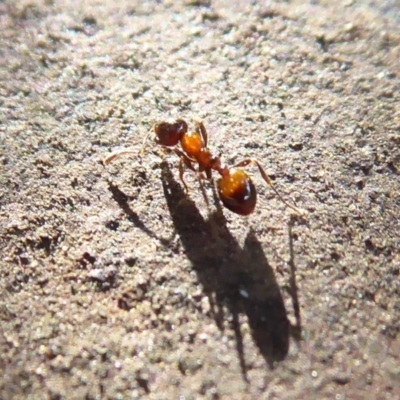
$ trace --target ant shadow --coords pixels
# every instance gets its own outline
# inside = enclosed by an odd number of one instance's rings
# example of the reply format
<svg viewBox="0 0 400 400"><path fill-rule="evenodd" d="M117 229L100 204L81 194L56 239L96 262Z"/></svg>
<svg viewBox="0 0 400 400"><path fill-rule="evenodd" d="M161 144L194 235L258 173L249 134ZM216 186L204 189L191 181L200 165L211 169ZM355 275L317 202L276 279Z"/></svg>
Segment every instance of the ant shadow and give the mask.
<svg viewBox="0 0 400 400"><path fill-rule="evenodd" d="M289 349L289 337L291 328L280 289L260 243L251 229L242 248L228 230L220 203L214 194L217 211L211 214L207 222L200 214L195 204L184 192L181 185L175 181L168 164L164 163L162 175L163 188L168 207L176 230L187 256L190 260L206 295L209 299L213 316L219 328L222 329L224 318L224 308L229 310L232 317L232 323L243 377L247 382L247 375L242 334L240 329L239 314L244 313L247 317L253 339L267 363L272 368L276 362L285 359Z"/></svg>
<svg viewBox="0 0 400 400"><path fill-rule="evenodd" d="M240 314L246 314L253 340L270 368L274 367L276 362L281 361L287 356L289 348L289 336L292 335L297 341L301 334L300 315L296 284L291 227L293 220L289 225L289 245L291 257L289 263L291 275L289 283L297 325L292 326L289 321L281 292L272 269L258 240L252 230L248 233L243 248L241 248L226 226L226 221L218 198L214 190L214 198L217 209L206 221L199 212L195 204L184 192L181 185L174 178L168 164L165 161L162 165L162 178L163 190L175 230L203 288L203 293L208 297L211 307L211 313L219 329L223 330L224 322L228 316L231 318L241 370L244 380L248 382L244 347L239 318ZM151 236L161 241L166 247L171 241L159 237L144 225L137 215L130 209L127 196L115 186L109 183L109 187L113 197L133 224Z"/></svg>

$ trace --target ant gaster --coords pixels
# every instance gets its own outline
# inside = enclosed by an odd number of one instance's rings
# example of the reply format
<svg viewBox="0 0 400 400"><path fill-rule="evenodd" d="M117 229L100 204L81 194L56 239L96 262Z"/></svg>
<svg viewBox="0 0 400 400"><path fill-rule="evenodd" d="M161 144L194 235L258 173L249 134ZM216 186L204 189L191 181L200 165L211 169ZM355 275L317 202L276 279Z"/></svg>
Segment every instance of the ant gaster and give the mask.
<svg viewBox="0 0 400 400"><path fill-rule="evenodd" d="M274 191L285 205L300 214L303 214L300 210L286 202L272 184L268 176L259 162L254 159L246 159L238 163L231 169L221 164L220 156L213 156L207 147L208 141L208 134L202 122L196 122L196 130L193 132L188 132L188 125L184 120L179 119L174 122L162 122L155 125L154 130L156 137L155 142L160 145L170 148L180 157L179 170L179 175L187 193L188 188L183 178L184 172L184 166L197 173L200 179L204 179L204 173L209 180L212 176L212 171L216 171L220 176L217 182L218 195L224 206L234 213L241 215L247 215L253 212L256 204L257 194L253 181L240 167L244 167L250 164L255 164L258 168L261 175L264 180ZM105 159L104 163L108 164L117 157L124 154L132 154L133 152L129 150L121 150L112 153ZM142 154L150 132L145 139L140 153ZM181 149L176 146L180 143ZM197 171L194 166L198 166Z"/></svg>

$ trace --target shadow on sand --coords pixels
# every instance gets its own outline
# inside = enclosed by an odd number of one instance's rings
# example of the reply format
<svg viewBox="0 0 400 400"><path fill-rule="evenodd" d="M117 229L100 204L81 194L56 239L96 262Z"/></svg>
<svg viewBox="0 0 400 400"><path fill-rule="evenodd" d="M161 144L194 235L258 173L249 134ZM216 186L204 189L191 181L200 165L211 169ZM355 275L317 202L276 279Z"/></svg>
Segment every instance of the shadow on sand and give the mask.
<svg viewBox="0 0 400 400"><path fill-rule="evenodd" d="M219 208L206 220L202 217L193 201L185 195L181 185L175 180L167 163L162 164L162 174L163 190L176 232L179 236L185 252L191 262L205 293L209 298L212 314L219 328L223 330L223 322L227 317L226 312L230 313L233 329L235 333L238 354L244 379L248 382L243 342L238 315L244 313L247 317L253 339L267 363L272 368L275 362L283 360L287 355L289 347L289 335L293 333L296 338L301 329L295 281L292 240L290 236L291 258L290 264L292 273L290 284L294 304L296 312L297 327L294 331L289 323L281 292L261 245L252 231L249 232L242 249L228 230L223 212L217 199L215 203ZM113 196L133 223L153 237L158 237L153 232L149 231L130 209L126 201L121 201L121 192L114 186L110 186Z"/></svg>

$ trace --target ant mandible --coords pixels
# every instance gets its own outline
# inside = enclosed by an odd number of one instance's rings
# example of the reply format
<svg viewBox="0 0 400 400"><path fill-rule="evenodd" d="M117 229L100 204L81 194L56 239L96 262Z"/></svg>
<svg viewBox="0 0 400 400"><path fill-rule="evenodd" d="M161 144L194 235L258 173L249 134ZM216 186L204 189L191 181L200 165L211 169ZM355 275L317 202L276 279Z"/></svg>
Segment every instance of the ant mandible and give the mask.
<svg viewBox="0 0 400 400"><path fill-rule="evenodd" d="M300 210L286 202L280 194L272 184L268 176L259 162L254 159L246 159L238 163L231 168L222 165L220 156L213 156L207 147L208 141L208 134L202 122L196 121L196 130L193 132L188 132L188 125L184 120L179 119L174 122L162 122L155 125L154 130L156 136L155 143L171 149L180 157L179 168L179 175L187 193L188 187L183 178L185 166L191 170L198 173L199 179L204 179L203 172L209 180L212 178L212 171L216 171L220 176L217 182L218 195L224 206L231 211L237 214L245 216L253 212L257 199L257 193L253 181L240 167L244 167L250 164L255 164L265 182L270 186L285 205L300 214L303 214ZM129 150L122 150L111 153L103 162L107 165L117 157L121 155L135 153ZM151 132L149 132L144 141L140 154L143 153L148 138ZM176 147L180 143L181 149ZM199 166L196 171L195 165Z"/></svg>

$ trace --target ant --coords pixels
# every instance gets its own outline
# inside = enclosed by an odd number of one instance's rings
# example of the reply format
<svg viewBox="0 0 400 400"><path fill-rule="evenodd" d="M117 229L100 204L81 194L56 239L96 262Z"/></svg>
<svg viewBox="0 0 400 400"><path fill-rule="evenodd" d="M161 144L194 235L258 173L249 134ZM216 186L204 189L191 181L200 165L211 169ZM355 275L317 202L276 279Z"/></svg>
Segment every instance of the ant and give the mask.
<svg viewBox="0 0 400 400"><path fill-rule="evenodd" d="M188 125L184 120L179 119L174 122L163 122L159 123L154 126L155 140L156 144L161 145L172 150L180 157L179 168L179 175L187 193L188 187L183 178L184 172L184 166L198 174L199 179L204 179L204 172L207 179L212 179L212 171L216 171L220 176L217 182L218 195L224 206L231 211L237 214L245 216L253 212L257 199L257 193L252 179L240 168L253 164L257 166L261 175L264 180L278 196L285 205L300 214L303 214L300 210L286 202L277 190L272 184L270 179L259 162L254 159L246 159L238 163L231 168L224 166L221 162L221 155L217 156L213 156L207 146L208 142L208 134L202 122L195 121L197 129L193 132L188 132ZM103 164L107 165L116 158L121 155L135 153L129 150L122 150L111 153L105 160ZM143 154L146 143L151 132L146 136L139 154ZM178 143L182 149L177 148ZM197 171L194 166L198 166Z"/></svg>

